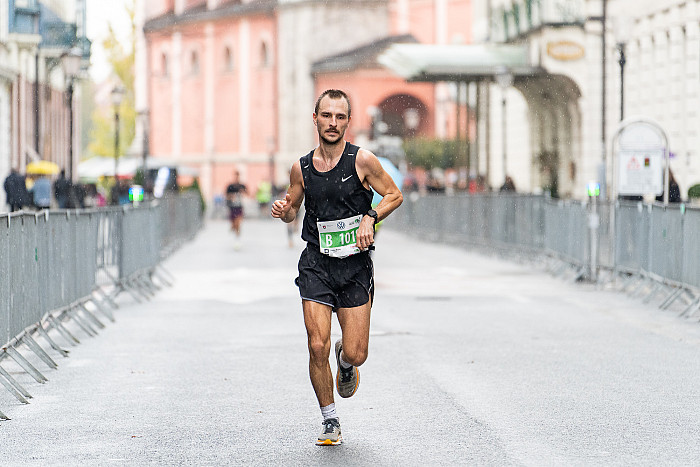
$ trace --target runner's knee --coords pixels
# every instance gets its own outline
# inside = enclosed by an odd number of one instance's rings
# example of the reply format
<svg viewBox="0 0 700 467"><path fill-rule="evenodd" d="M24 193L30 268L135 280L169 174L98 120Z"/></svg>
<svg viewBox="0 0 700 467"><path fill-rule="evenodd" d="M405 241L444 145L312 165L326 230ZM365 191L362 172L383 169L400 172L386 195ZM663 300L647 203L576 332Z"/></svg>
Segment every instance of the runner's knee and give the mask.
<svg viewBox="0 0 700 467"><path fill-rule="evenodd" d="M354 366L361 366L366 360L368 356L368 349L366 345L346 345L344 342L343 349L343 359L348 363Z"/></svg>
<svg viewBox="0 0 700 467"><path fill-rule="evenodd" d="M330 340L326 341L321 338L316 338L310 337L308 345L310 357L312 361L327 361L330 353Z"/></svg>

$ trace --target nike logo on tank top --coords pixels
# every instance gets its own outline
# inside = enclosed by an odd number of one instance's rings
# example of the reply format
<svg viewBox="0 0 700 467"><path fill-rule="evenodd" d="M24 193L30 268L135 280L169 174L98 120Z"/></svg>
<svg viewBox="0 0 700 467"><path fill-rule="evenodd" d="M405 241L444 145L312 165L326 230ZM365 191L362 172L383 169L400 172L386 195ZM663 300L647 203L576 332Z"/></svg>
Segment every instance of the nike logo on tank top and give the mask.
<svg viewBox="0 0 700 467"><path fill-rule="evenodd" d="M356 169L356 156L360 148L347 142L338 164L327 172L320 172L313 166L313 150L304 156L300 160L305 189L305 214L302 229L302 239L316 248L320 248L319 225L326 225L330 221L345 221L358 215L362 216L371 208L372 190L365 188L360 181ZM328 237L330 241L337 241L344 236L338 234L336 229L332 238ZM347 234L345 240L351 239L351 234ZM339 253L339 257L348 256ZM348 222L343 225L347 226Z"/></svg>

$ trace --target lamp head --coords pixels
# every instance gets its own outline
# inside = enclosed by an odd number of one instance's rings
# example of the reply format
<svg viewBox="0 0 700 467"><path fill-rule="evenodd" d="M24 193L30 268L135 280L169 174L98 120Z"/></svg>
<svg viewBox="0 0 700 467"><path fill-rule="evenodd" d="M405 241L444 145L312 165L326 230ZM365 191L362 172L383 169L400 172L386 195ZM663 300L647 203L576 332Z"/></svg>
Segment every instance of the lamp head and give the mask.
<svg viewBox="0 0 700 467"><path fill-rule="evenodd" d="M119 107L120 106L124 96L125 92L124 88L120 86L115 86L111 92L110 94L111 96L112 102L115 107Z"/></svg>
<svg viewBox="0 0 700 467"><path fill-rule="evenodd" d="M74 78L78 76L81 70L82 62L83 58L81 49L77 47L74 47L69 50L65 52L61 55L61 63L65 76L70 79Z"/></svg>

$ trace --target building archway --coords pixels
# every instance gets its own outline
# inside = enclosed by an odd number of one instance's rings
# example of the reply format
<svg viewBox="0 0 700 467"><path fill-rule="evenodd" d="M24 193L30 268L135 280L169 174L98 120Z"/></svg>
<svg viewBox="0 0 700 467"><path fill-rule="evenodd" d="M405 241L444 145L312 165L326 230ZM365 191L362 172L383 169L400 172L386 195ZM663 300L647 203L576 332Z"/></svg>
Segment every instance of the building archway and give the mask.
<svg viewBox="0 0 700 467"><path fill-rule="evenodd" d="M419 99L409 94L395 94L384 99L378 106L379 113L377 117L380 121L373 121L373 134L381 133L382 135L399 137L403 139L409 139L422 134L427 130L428 107ZM383 123L382 128L377 128L377 124Z"/></svg>
<svg viewBox="0 0 700 467"><path fill-rule="evenodd" d="M581 147L581 111L579 101L581 94L578 84L568 76L561 75L544 74L540 75L518 77L514 85L527 101L530 126L529 130L531 150L531 179L533 188L538 186L560 196L573 196L578 185L577 172L582 160Z"/></svg>

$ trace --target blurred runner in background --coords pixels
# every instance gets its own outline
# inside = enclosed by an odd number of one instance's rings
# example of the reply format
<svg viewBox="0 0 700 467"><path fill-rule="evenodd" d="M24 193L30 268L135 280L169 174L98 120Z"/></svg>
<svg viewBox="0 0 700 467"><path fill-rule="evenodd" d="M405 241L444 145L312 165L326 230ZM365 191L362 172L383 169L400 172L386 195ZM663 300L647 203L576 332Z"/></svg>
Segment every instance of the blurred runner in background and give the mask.
<svg viewBox="0 0 700 467"><path fill-rule="evenodd" d="M226 203L229 210L229 218L231 222L231 229L234 233L236 237L235 249L240 248L240 230L244 214L243 203L243 197L247 192L246 186L240 182L240 173L236 170L233 174L233 180L228 186L226 190Z"/></svg>

